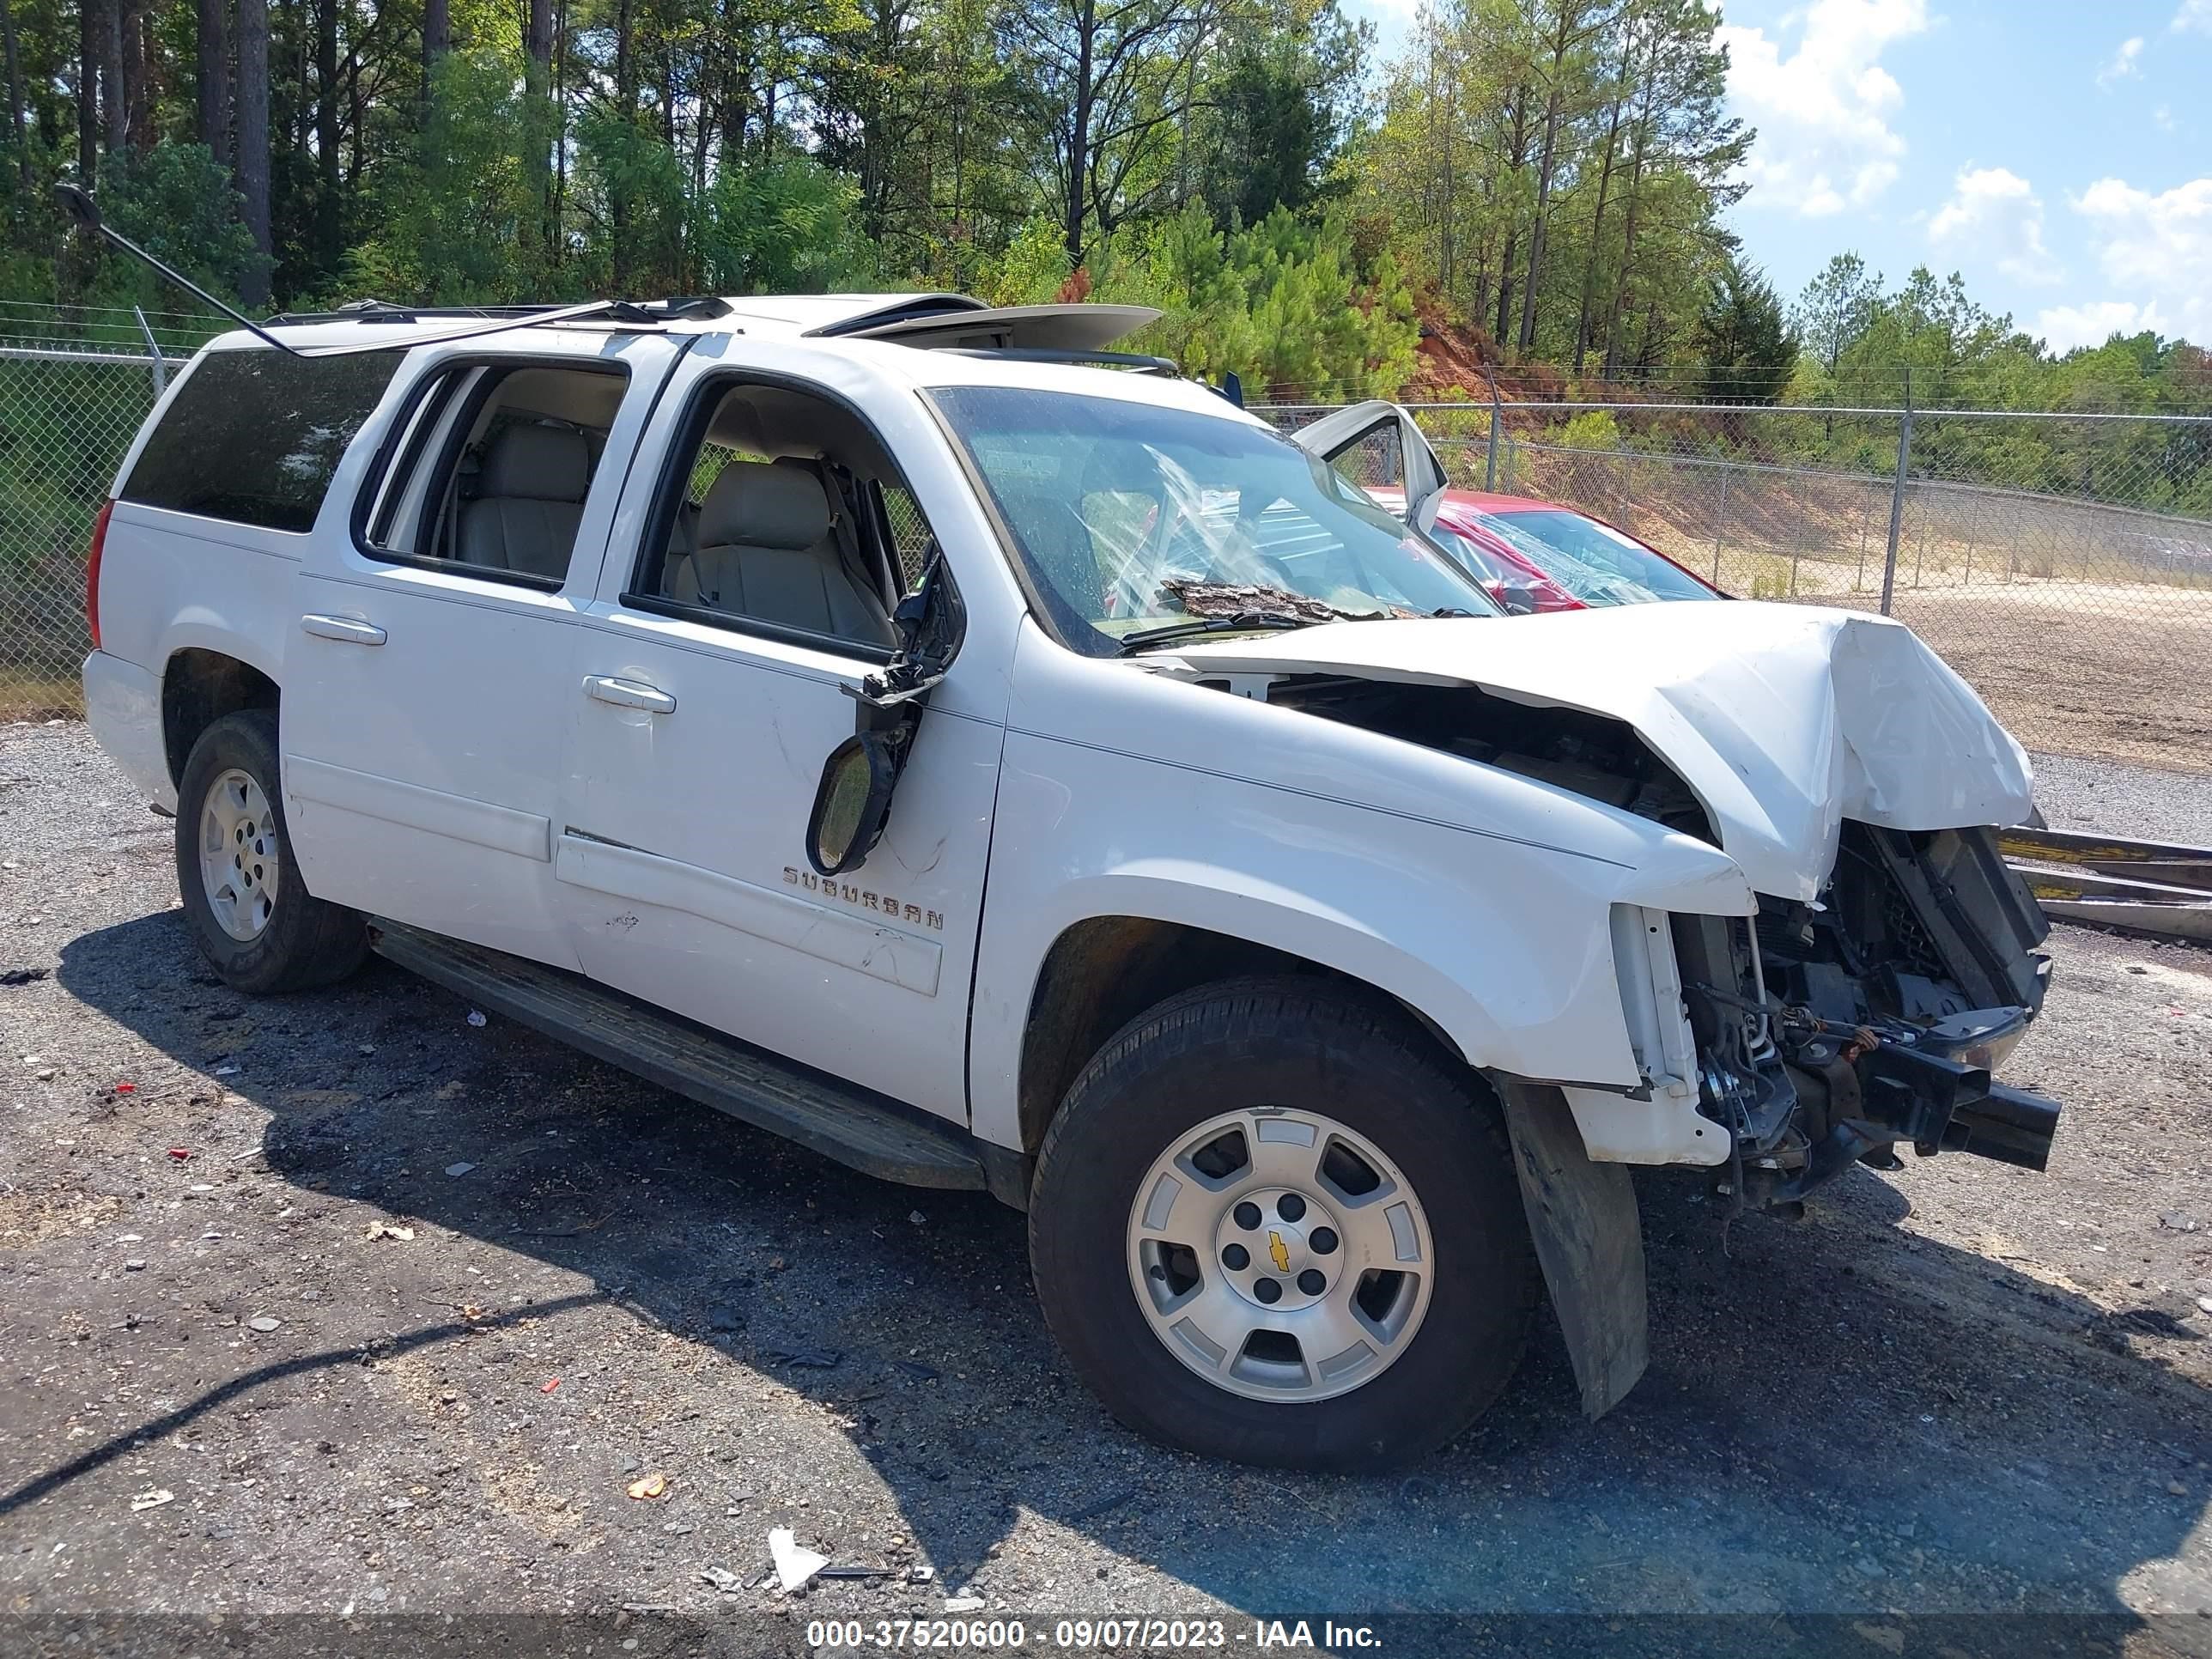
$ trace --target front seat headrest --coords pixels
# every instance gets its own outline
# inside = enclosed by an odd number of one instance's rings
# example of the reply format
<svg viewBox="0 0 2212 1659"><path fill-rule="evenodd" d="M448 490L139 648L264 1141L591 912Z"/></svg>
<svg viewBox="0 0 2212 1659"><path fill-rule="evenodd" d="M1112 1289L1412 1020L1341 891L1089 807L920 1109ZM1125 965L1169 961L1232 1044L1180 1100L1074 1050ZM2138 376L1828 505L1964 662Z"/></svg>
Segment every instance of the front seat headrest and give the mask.
<svg viewBox="0 0 2212 1659"><path fill-rule="evenodd" d="M499 496L580 504L587 494L592 466L589 445L584 433L571 428L533 424L510 426L489 446L478 476L476 494L479 499Z"/></svg>
<svg viewBox="0 0 2212 1659"><path fill-rule="evenodd" d="M767 463L732 460L723 468L702 502L697 535L702 547L730 544L797 550L812 548L828 535L831 523L828 501L820 480L809 471Z"/></svg>

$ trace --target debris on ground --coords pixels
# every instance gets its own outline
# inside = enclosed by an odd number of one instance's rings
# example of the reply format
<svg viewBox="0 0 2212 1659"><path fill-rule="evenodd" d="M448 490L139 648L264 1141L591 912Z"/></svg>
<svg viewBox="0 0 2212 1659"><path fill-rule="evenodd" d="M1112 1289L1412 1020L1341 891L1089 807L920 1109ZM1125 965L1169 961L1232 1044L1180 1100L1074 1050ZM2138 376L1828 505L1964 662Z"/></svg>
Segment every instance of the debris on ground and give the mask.
<svg viewBox="0 0 2212 1659"><path fill-rule="evenodd" d="M865 1580L891 1576L891 1569L847 1565L830 1565L819 1569L816 1576L823 1579L836 1580Z"/></svg>
<svg viewBox="0 0 2212 1659"><path fill-rule="evenodd" d="M811 1347L771 1347L762 1350L764 1357L775 1362L797 1367L826 1370L836 1367L842 1358L842 1350Z"/></svg>
<svg viewBox="0 0 2212 1659"><path fill-rule="evenodd" d="M262 1315L246 1322L248 1328L262 1334L273 1333L280 1328L281 1322L274 1317Z"/></svg>
<svg viewBox="0 0 2212 1659"><path fill-rule="evenodd" d="M919 1381L933 1381L941 1377L941 1373L937 1368L922 1362L907 1359L895 1359L892 1363L895 1369Z"/></svg>
<svg viewBox="0 0 2212 1659"><path fill-rule="evenodd" d="M368 1223L365 1231L365 1237L371 1242L381 1238L390 1238L404 1242L412 1240L415 1236L413 1228L384 1219L378 1219Z"/></svg>
<svg viewBox="0 0 2212 1659"><path fill-rule="evenodd" d="M2194 1217L2177 1209L2161 1212L2160 1218L2161 1226L2172 1231L2191 1232L2197 1231L2199 1224Z"/></svg>
<svg viewBox="0 0 2212 1659"><path fill-rule="evenodd" d="M641 1500L657 1498L665 1492L668 1483L664 1474L656 1472L632 1482L627 1488L628 1496L632 1499Z"/></svg>
<svg viewBox="0 0 2212 1659"><path fill-rule="evenodd" d="M702 1570L701 1577L718 1591L726 1595L740 1593L746 1586L745 1580L740 1576L720 1565L710 1565Z"/></svg>
<svg viewBox="0 0 2212 1659"><path fill-rule="evenodd" d="M830 1564L827 1558L814 1551L797 1545L793 1529L787 1528L772 1528L767 1536L777 1580L783 1593L795 1593Z"/></svg>
<svg viewBox="0 0 2212 1659"><path fill-rule="evenodd" d="M467 1024L473 1028L483 1028L487 1024L487 1018L482 1012L471 1009L467 1015L466 1021Z"/></svg>
<svg viewBox="0 0 2212 1659"><path fill-rule="evenodd" d="M190 1148L173 1146L167 1149L167 1156L173 1160L180 1164L189 1161L194 1154Z"/></svg>
<svg viewBox="0 0 2212 1659"><path fill-rule="evenodd" d="M935 1577L935 1568L927 1565L915 1565L909 1570L908 1576L909 1582L919 1583L927 1583Z"/></svg>
<svg viewBox="0 0 2212 1659"><path fill-rule="evenodd" d="M131 1508L135 1513L166 1505L174 1500L175 1495L173 1491L165 1488L150 1490L136 1494L131 1500Z"/></svg>
<svg viewBox="0 0 2212 1659"><path fill-rule="evenodd" d="M540 1394L550 1395L559 1387L561 1380L557 1376L548 1380L540 1389Z"/></svg>
<svg viewBox="0 0 2212 1659"><path fill-rule="evenodd" d="M946 1598L943 1605L943 1610L948 1613L967 1613L982 1610L987 1605L984 1598L972 1595L960 1595Z"/></svg>
<svg viewBox="0 0 2212 1659"><path fill-rule="evenodd" d="M45 980L50 977L51 970L43 967L11 969L0 973L0 987L16 987Z"/></svg>
<svg viewBox="0 0 2212 1659"><path fill-rule="evenodd" d="M919 1226L926 1224L926 1218L923 1212L918 1209L909 1212L908 1219L913 1224Z"/></svg>
<svg viewBox="0 0 2212 1659"><path fill-rule="evenodd" d="M135 1093L137 1090L137 1084L127 1080L115 1082L111 1087L110 1093L118 1096Z"/></svg>
<svg viewBox="0 0 2212 1659"><path fill-rule="evenodd" d="M459 1178L465 1176L472 1171L477 1166L473 1162L459 1161L446 1166L444 1172L449 1178Z"/></svg>
<svg viewBox="0 0 2212 1659"><path fill-rule="evenodd" d="M1138 1495L1134 1487L1123 1487L1108 1494L1070 1513L1066 1518L1068 1523L1074 1524L1097 1518L1127 1503Z"/></svg>

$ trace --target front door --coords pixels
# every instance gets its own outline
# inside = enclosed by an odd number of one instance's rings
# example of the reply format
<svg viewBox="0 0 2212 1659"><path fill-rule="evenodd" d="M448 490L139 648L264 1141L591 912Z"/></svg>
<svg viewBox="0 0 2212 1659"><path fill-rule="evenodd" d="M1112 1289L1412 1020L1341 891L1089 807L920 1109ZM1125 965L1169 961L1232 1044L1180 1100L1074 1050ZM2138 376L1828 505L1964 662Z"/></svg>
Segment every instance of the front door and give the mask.
<svg viewBox="0 0 2212 1659"><path fill-rule="evenodd" d="M788 376L766 386L741 368L695 358L679 368L664 404L665 453L640 454L595 601L575 629L564 692L574 714L554 862L577 957L592 977L798 1061L964 1123L966 1017L1004 726L977 685L998 678L957 659L922 720L881 841L861 866L830 879L809 867L805 834L824 759L855 730L856 704L845 690L889 660L891 607L911 579L930 532L885 441L855 403Z"/></svg>
<svg viewBox="0 0 2212 1659"><path fill-rule="evenodd" d="M293 580L281 733L288 819L304 879L320 898L562 966L574 960L552 904L552 831L561 763L576 710L566 694L575 622L594 590L623 468L601 459L627 455L677 349L657 337L583 333L517 352L491 354L461 344L428 354L390 413L373 474L361 481L353 538L342 546L323 538Z"/></svg>

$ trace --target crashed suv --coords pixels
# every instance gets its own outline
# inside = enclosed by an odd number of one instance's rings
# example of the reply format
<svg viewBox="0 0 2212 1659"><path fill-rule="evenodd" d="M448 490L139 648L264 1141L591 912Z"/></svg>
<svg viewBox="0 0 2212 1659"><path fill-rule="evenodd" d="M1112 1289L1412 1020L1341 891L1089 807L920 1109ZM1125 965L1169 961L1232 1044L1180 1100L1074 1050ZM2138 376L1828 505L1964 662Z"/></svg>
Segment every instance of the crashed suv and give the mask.
<svg viewBox="0 0 2212 1659"><path fill-rule="evenodd" d="M1147 314L1099 306L993 310L955 295L629 304L465 319L374 305L223 337L171 386L125 459L93 544L87 705L106 750L176 827L184 914L218 971L248 992L332 982L375 951L503 1014L884 1179L990 1192L1024 1211L1042 1311L1073 1364L1125 1422L1180 1446L1259 1462L1356 1470L1418 1455L1461 1430L1506 1387L1547 1289L1592 1413L1620 1401L1644 1364L1643 1262L1630 1165L1698 1165L1741 1205L1788 1207L1852 1166L1954 1149L2041 1169L2057 1109L1990 1079L2045 995L2039 912L1998 857L1993 830L2030 812L2026 757L1968 689L1903 626L1841 611L1737 602L1504 617L1426 526L1443 471L1401 410L1369 404L1285 438L1212 389L1103 349ZM1349 480L1382 459L1402 515Z"/></svg>

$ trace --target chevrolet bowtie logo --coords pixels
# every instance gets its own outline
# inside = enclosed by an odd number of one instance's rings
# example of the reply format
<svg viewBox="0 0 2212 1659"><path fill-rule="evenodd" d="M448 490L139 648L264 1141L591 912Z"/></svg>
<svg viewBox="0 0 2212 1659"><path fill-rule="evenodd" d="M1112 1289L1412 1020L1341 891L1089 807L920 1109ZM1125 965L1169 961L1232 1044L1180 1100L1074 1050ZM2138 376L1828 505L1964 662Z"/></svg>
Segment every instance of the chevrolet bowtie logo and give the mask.
<svg viewBox="0 0 2212 1659"><path fill-rule="evenodd" d="M1280 1233L1271 1230L1268 1235L1269 1250L1277 1271L1285 1273L1289 1271L1291 1258L1287 1246Z"/></svg>

